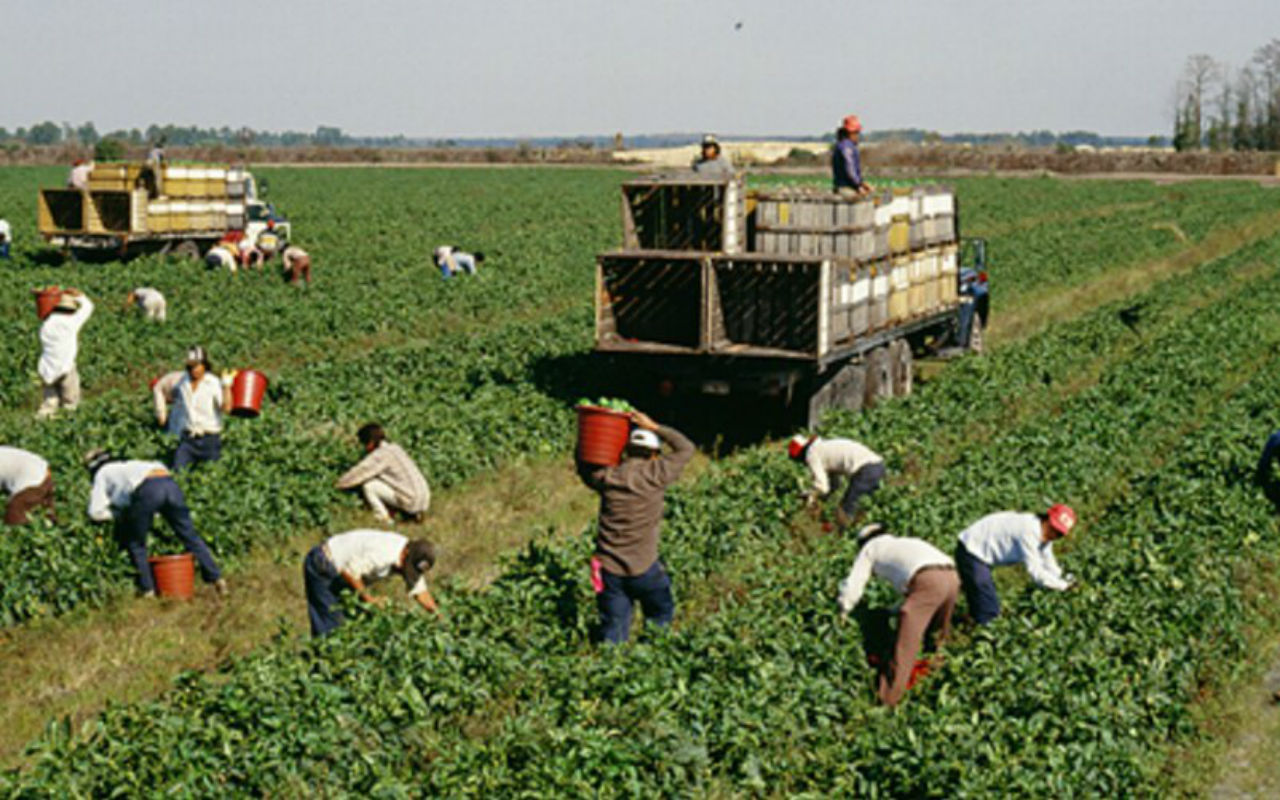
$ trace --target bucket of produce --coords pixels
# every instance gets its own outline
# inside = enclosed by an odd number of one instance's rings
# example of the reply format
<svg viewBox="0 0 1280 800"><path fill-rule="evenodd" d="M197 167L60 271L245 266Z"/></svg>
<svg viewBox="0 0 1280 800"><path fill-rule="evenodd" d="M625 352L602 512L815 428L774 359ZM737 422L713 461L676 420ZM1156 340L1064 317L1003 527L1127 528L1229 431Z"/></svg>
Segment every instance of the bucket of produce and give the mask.
<svg viewBox="0 0 1280 800"><path fill-rule="evenodd" d="M615 466L619 464L630 433L631 424L629 413L632 409L625 401L602 399L596 403L583 399L576 404L578 419L578 436L577 451L578 459L586 463L601 466Z"/></svg>
<svg viewBox="0 0 1280 800"><path fill-rule="evenodd" d="M60 287L53 286L34 290L32 291L35 296L37 314L39 319L43 320L50 315L61 298L63 290Z"/></svg>
<svg viewBox="0 0 1280 800"><path fill-rule="evenodd" d="M160 596L190 599L194 594L194 559L191 553L184 553L179 555L151 556L148 560L152 569L157 591Z"/></svg>
<svg viewBox="0 0 1280 800"><path fill-rule="evenodd" d="M232 399L232 414L241 417L255 417L260 414L263 397L269 382L265 375L255 370L245 369L238 372L233 381L231 389Z"/></svg>

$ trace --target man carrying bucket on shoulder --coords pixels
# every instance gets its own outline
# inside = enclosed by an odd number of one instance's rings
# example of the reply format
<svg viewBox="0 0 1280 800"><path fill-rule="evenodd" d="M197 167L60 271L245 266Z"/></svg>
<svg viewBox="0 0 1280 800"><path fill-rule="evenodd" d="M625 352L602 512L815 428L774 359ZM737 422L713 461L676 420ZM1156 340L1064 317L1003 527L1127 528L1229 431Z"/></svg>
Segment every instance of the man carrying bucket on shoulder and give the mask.
<svg viewBox="0 0 1280 800"><path fill-rule="evenodd" d="M631 412L633 426L621 463L616 466L602 466L578 460L577 470L584 483L600 495L596 549L591 563L593 587L596 593L603 641L612 644L624 642L629 638L634 603L639 602L649 625L668 626L674 618L675 605L669 576L658 554L661 521L664 513L666 488L675 482L696 451L692 442L673 427L659 425L644 413ZM661 449L664 441L670 449L664 456Z"/></svg>
<svg viewBox="0 0 1280 800"><path fill-rule="evenodd" d="M157 513L161 515L187 550L192 553L205 581L213 585L219 594L227 595L228 587L206 543L196 532L182 491L162 463L150 461L125 461L102 449L96 449L86 454L84 462L91 476L92 485L87 513L91 520L99 522L117 521L117 534L122 546L128 553L137 571L139 589L145 597L155 596L156 586L148 558L147 539Z"/></svg>
<svg viewBox="0 0 1280 800"><path fill-rule="evenodd" d="M224 373L223 380L214 375L204 348L195 345L187 353L185 374L172 386L168 380L162 379L152 389L159 427L166 428L169 420L168 399L174 399L174 413L180 415L182 427L178 432L180 439L173 460L173 470L180 471L194 463L219 460L221 453L221 433L223 429L223 414L231 409L231 383L235 373L231 371Z"/></svg>

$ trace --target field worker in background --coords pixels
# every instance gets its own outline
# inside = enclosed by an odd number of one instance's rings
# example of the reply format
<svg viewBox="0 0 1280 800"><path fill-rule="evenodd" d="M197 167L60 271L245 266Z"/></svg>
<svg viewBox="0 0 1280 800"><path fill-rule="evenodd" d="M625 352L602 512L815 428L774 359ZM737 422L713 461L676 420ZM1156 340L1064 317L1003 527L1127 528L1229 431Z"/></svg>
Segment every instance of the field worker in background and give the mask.
<svg viewBox="0 0 1280 800"><path fill-rule="evenodd" d="M177 473L193 463L219 460L221 452L221 434L223 427L223 414L231 408L230 380L235 374L228 372L226 384L214 374L204 348L195 345L187 353L185 374L169 392L162 391L161 382L157 382L153 392L158 424L163 428L168 426L168 399L173 398L176 413L180 414L183 421L179 442L173 458L173 469Z"/></svg>
<svg viewBox="0 0 1280 800"><path fill-rule="evenodd" d="M89 187L89 179L94 165L92 161L87 161L84 159L76 159L73 164L68 177L67 188L76 189L82 191L88 191Z"/></svg>
<svg viewBox="0 0 1280 800"><path fill-rule="evenodd" d="M630 416L636 429L632 431L621 465L607 468L578 461L577 469L582 481L600 495L597 541L591 568L604 641L611 644L625 642L629 637L634 603L639 602L647 624L666 626L674 619L675 605L669 576L659 557L659 538L667 487L674 483L694 454L694 446L684 435L669 426L660 426L644 413L635 412ZM672 449L663 456L662 441Z"/></svg>
<svg viewBox="0 0 1280 800"><path fill-rule="evenodd" d="M854 523L860 500L878 489L885 474L885 467L881 456L862 444L848 439L824 439L797 434L789 441L788 454L793 460L804 463L809 469L812 479L812 489L806 496L808 506L815 509L820 499L832 494L838 487L842 477L848 477L848 485L837 510L837 521L843 527Z"/></svg>
<svg viewBox="0 0 1280 800"><path fill-rule="evenodd" d="M1042 514L1023 513L1008 511L986 515L960 533L956 551L956 560L970 612L979 625L987 625L1000 614L1000 604L991 573L992 567L1023 563L1031 579L1041 587L1062 591L1072 587L1072 578L1063 575L1052 551L1052 542L1068 535L1076 523L1076 513L1068 506L1057 503Z"/></svg>
<svg viewBox="0 0 1280 800"><path fill-rule="evenodd" d="M732 176L734 172L734 167L728 156L722 153L721 145L713 134L707 134L702 138L700 154L692 162L691 168L696 173L712 176Z"/></svg>
<svg viewBox="0 0 1280 800"><path fill-rule="evenodd" d="M838 602L842 615L847 617L861 599L869 579L873 574L889 582L905 598L899 612L898 629L892 657L882 665L878 683L878 697L884 705L893 706L900 700L907 689L916 660L927 632L934 631L937 645L945 642L950 632L950 622L960 589L960 582L953 562L945 553L922 539L889 535L884 525L870 524L857 533L860 550L852 568L840 586Z"/></svg>
<svg viewBox="0 0 1280 800"><path fill-rule="evenodd" d="M63 293L57 305L41 325L40 336L42 351L37 370L43 383L43 401L37 414L37 418L46 419L55 415L59 409L74 410L78 405L81 397L79 376L76 365L79 332L92 314L94 306L90 299L77 289L67 289Z"/></svg>
<svg viewBox="0 0 1280 800"><path fill-rule="evenodd" d="M97 522L117 521L117 535L137 570L139 589L144 596L155 596L155 582L148 559L147 540L157 513L161 515L184 546L194 556L204 580L214 585L219 594L227 594L227 585L205 541L196 533L183 493L162 463L150 461L128 461L117 458L107 451L99 449L86 454L85 461L92 483L88 509L90 519Z"/></svg>
<svg viewBox="0 0 1280 800"><path fill-rule="evenodd" d="M6 525L21 525L28 522L29 513L37 508L44 508L49 519L56 522L54 503L54 482L48 463L38 455L15 447L0 446L0 486L9 497L5 512L4 521Z"/></svg>
<svg viewBox="0 0 1280 800"><path fill-rule="evenodd" d="M267 218L267 228L259 233L254 244L258 251L263 255L264 259L269 259L279 251L284 244L280 236L275 230L275 219Z"/></svg>
<svg viewBox="0 0 1280 800"><path fill-rule="evenodd" d="M311 281L311 260L309 254L304 249L290 244L283 250L282 257L283 277L288 283L296 285L303 277L308 286Z"/></svg>
<svg viewBox="0 0 1280 800"><path fill-rule="evenodd" d="M455 246L438 246L434 252L434 260L436 265L441 271L442 277L447 279L456 275L461 271L473 276L476 272L478 264L483 263L486 257L483 252L468 253Z"/></svg>
<svg viewBox="0 0 1280 800"><path fill-rule="evenodd" d="M11 256L11 230L10 223L6 220L0 217L0 259L10 260Z"/></svg>
<svg viewBox="0 0 1280 800"><path fill-rule="evenodd" d="M394 573L402 576L409 595L426 611L438 614L438 607L428 587L426 574L435 564L434 546L422 539L410 540L400 534L374 530L353 530L330 537L326 542L311 549L304 560L304 579L311 633L317 637L327 634L342 624L343 614L338 602L338 594L347 589L354 590L363 602L381 606L381 599L368 593L367 586Z"/></svg>
<svg viewBox="0 0 1280 800"><path fill-rule="evenodd" d="M207 252L204 259L208 269L225 269L232 274L236 274L239 264L239 246L233 242L221 241Z"/></svg>
<svg viewBox="0 0 1280 800"><path fill-rule="evenodd" d="M239 245L240 263L240 267L246 270L251 269L262 270L264 261L264 254L256 245L241 241Z"/></svg>
<svg viewBox="0 0 1280 800"><path fill-rule="evenodd" d="M859 143L862 128L859 118L854 114L845 117L840 128L836 132L837 141L832 151L833 191L865 196L873 192L873 187L863 180Z"/></svg>
<svg viewBox="0 0 1280 800"><path fill-rule="evenodd" d="M153 287L139 287L128 293L126 300L126 308L135 307L147 319L165 323L167 319L167 304L164 295Z"/></svg>
<svg viewBox="0 0 1280 800"><path fill-rule="evenodd" d="M430 505L430 491L425 477L403 448L386 440L385 430L377 423L368 423L359 429L356 436L366 453L365 457L335 481L336 488L344 490L360 488L376 519L383 524L392 524L391 509L397 510L414 521L420 521Z"/></svg>

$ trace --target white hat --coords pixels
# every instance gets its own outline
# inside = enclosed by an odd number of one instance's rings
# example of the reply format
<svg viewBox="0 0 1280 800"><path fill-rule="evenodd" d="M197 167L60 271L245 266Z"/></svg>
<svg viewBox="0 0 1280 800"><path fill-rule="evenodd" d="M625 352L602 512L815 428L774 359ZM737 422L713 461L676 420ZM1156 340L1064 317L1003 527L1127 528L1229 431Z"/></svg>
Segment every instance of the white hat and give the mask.
<svg viewBox="0 0 1280 800"><path fill-rule="evenodd" d="M629 441L629 446L657 450L661 448L660 438L652 431L644 429L636 429L630 434Z"/></svg>
<svg viewBox="0 0 1280 800"><path fill-rule="evenodd" d="M887 533L887 527L881 523L870 523L859 530L855 537L860 546L879 535Z"/></svg>

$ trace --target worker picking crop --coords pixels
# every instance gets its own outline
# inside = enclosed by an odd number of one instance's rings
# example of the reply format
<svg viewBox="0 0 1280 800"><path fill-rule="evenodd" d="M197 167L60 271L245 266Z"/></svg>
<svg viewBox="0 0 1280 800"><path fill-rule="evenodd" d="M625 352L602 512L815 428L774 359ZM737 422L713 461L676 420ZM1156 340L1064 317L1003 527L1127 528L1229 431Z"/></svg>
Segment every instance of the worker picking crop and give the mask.
<svg viewBox="0 0 1280 800"><path fill-rule="evenodd" d="M1053 542L1069 535L1076 523L1076 514L1068 505L1056 504L1041 514L1007 511L990 514L978 520L960 533L956 549L956 559L970 613L979 625L986 625L1000 615L1000 603L991 572L992 567L1022 563L1033 581L1040 587L1061 591L1071 588L1074 582L1071 576L1063 574L1052 551Z"/></svg>
<svg viewBox="0 0 1280 800"><path fill-rule="evenodd" d="M43 385L43 400L36 416L41 419L51 418L63 409L71 411L78 407L81 397L81 388L76 362L78 354L78 334L93 312L94 305L90 299L77 289L68 289L63 291L55 307L41 325L40 336L42 350L37 369Z"/></svg>
<svg viewBox="0 0 1280 800"><path fill-rule="evenodd" d="M378 423L368 423L359 429L357 437L366 454L357 464L337 479L335 487L343 490L359 488L377 520L384 524L393 524L391 513L394 509L414 521L420 521L430 506L430 491L426 478L413 460L402 447L387 440L384 429Z"/></svg>
<svg viewBox="0 0 1280 800"><path fill-rule="evenodd" d="M167 318L167 302L163 294L155 288L145 286L134 289L126 296L125 305L126 309L136 308L146 319L159 322L165 322Z"/></svg>
<svg viewBox="0 0 1280 800"><path fill-rule="evenodd" d="M228 371L222 380L214 374L205 349L199 345L188 349L184 374L175 382L163 379L152 388L158 424L161 428L169 428L169 401L172 400L182 424L177 429L180 439L173 458L173 469L178 472L195 463L215 461L221 457L221 436L223 429L223 415L231 409L231 381L234 377L234 371Z"/></svg>
<svg viewBox="0 0 1280 800"><path fill-rule="evenodd" d="M0 218L0 260L11 260L11 244L12 236L10 223L5 218Z"/></svg>
<svg viewBox="0 0 1280 800"><path fill-rule="evenodd" d="M898 613L898 630L891 658L881 661L877 694L883 704L890 706L898 704L907 689L916 660L928 632L935 633L935 645L941 645L949 636L951 619L960 589L960 582L952 559L928 542L917 538L891 535L883 524L873 523L860 530L857 536L860 549L851 570L840 585L838 603L842 616L847 617L859 602L872 574L887 581L905 598Z"/></svg>
<svg viewBox="0 0 1280 800"><path fill-rule="evenodd" d="M847 478L848 484L836 512L838 524L843 528L856 523L860 500L878 489L885 475L883 457L861 443L848 439L823 439L819 437L797 434L788 443L788 454L791 459L806 464L812 479L812 488L806 495L807 507L817 509L820 500L834 493L843 478Z"/></svg>
<svg viewBox="0 0 1280 800"><path fill-rule="evenodd" d="M670 578L659 556L659 540L667 487L675 482L694 454L694 446L682 433L668 426L661 426L645 414L634 410L630 415L635 429L631 431L621 465L602 466L578 460L577 467L580 479L600 496L596 548L591 562L593 587L596 593L603 640L608 644L625 642L629 637L634 603L640 603L647 624L666 626L674 619L675 607ZM664 441L670 448L668 453L661 452Z"/></svg>
<svg viewBox="0 0 1280 800"><path fill-rule="evenodd" d="M311 633L318 637L328 634L343 623L344 616L338 604L340 593L347 590L355 591L363 602L380 606L380 599L369 593L367 586L395 573L402 576L409 595L426 611L438 613L438 607L428 587L426 574L433 566L436 559L434 547L430 542L420 539L411 540L400 534L375 530L353 530L333 536L310 550L304 560L303 571Z"/></svg>
<svg viewBox="0 0 1280 800"><path fill-rule="evenodd" d="M462 272L475 276L479 264L484 262L486 258L484 252L476 252L472 253L464 251L457 245L443 245L436 248L434 252L434 261L443 278L448 279Z"/></svg>
<svg viewBox="0 0 1280 800"><path fill-rule="evenodd" d="M732 176L734 172L733 164L727 155L722 152L722 148L716 137L712 134L705 134L702 139L699 153L692 163L690 168L696 173L713 176Z"/></svg>
<svg viewBox="0 0 1280 800"><path fill-rule="evenodd" d="M866 196L875 189L864 180L859 145L863 125L855 114L844 117L841 125L836 131L836 143L832 151L832 163L833 191Z"/></svg>
<svg viewBox="0 0 1280 800"><path fill-rule="evenodd" d="M38 508L44 508L49 519L56 521L53 477L48 462L38 455L16 447L0 446L0 487L9 497L5 510L4 521L5 525L21 525L28 522L30 512Z"/></svg>
<svg viewBox="0 0 1280 800"><path fill-rule="evenodd" d="M293 245L287 245L282 254L282 264L283 276L286 282L295 285L304 279L308 286L311 282L311 258L307 251L300 247Z"/></svg>

